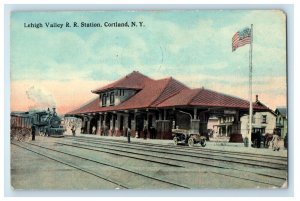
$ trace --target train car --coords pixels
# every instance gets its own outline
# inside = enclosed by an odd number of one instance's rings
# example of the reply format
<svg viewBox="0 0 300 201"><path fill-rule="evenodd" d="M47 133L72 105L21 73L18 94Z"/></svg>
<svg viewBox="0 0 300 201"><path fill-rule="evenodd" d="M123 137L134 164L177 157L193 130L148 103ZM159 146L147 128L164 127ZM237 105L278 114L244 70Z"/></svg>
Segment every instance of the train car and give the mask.
<svg viewBox="0 0 300 201"><path fill-rule="evenodd" d="M11 115L11 122L10 120L11 126L11 130L10 137L11 135L11 140L24 141L28 140L30 138L31 132L32 123L31 120L31 115L27 112L12 112Z"/></svg>
<svg viewBox="0 0 300 201"><path fill-rule="evenodd" d="M28 139L31 134L32 128L34 126L37 134L54 137L63 137L63 133L67 130L62 126L61 120L62 122L62 120L57 114L54 107L52 113L49 109L46 111L40 111L18 112L12 112L11 115L11 139L24 140Z"/></svg>

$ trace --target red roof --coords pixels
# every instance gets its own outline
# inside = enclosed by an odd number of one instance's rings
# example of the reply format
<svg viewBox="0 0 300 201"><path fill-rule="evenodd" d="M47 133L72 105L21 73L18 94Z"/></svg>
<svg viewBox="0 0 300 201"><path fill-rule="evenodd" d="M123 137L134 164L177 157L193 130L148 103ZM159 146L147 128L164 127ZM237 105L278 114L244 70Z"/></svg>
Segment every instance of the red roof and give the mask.
<svg viewBox="0 0 300 201"><path fill-rule="evenodd" d="M189 104L189 103L196 94L199 93L200 89L184 89L177 94L165 101L159 104L158 107L162 107L179 106L185 106Z"/></svg>
<svg viewBox="0 0 300 201"><path fill-rule="evenodd" d="M181 91L182 89L187 88L186 86L176 80L172 78L168 78L159 80L151 82L147 85L139 92L134 96L133 97L117 106L115 107L120 110L124 109L141 108L154 107L158 104L170 97Z"/></svg>
<svg viewBox="0 0 300 201"><path fill-rule="evenodd" d="M187 106L192 106L217 107L240 108L245 108L245 109L249 108L249 101L221 93L210 90L208 90L203 88L200 88L196 89L189 89L183 90L179 93L169 99L158 105L158 107L164 107ZM254 103L253 104L253 108L256 109L267 109L267 107Z"/></svg>
<svg viewBox="0 0 300 201"><path fill-rule="evenodd" d="M170 77L166 86L163 91L159 95L154 102L152 102L151 106L154 107L155 107L159 104L173 96L181 91L185 89L187 90L191 90L189 88L180 82L175 79L174 79L171 77Z"/></svg>
<svg viewBox="0 0 300 201"><path fill-rule="evenodd" d="M147 82L152 81L153 81L152 79L142 74L137 71L133 71L133 72L118 80L112 83L94 90L92 90L93 93L97 93L111 89L115 88L132 89L136 89L138 90L143 88Z"/></svg>
<svg viewBox="0 0 300 201"><path fill-rule="evenodd" d="M99 98L98 97L77 109L67 114L78 114L99 112L123 110L143 108L161 108L166 107L187 106L210 107L221 107L247 109L249 106L249 102L240 98L235 97L203 88L191 89L186 86L172 77L158 80L154 80L135 71L134 72L117 81L93 91L95 93L115 88L138 89L137 93L125 101L115 106L101 107ZM265 105L254 103L252 109L263 110L269 109Z"/></svg>
<svg viewBox="0 0 300 201"><path fill-rule="evenodd" d="M165 79L149 81L147 85L145 85L143 89L138 92L132 97L116 106L100 107L100 102L99 98L94 99L87 104L83 105L78 109L68 113L69 114L78 114L87 113L100 112L118 110L136 109L141 108L147 108L154 107L163 101L174 95L178 93L183 89L187 89L187 87L178 81L172 78L165 78Z"/></svg>
<svg viewBox="0 0 300 201"><path fill-rule="evenodd" d="M193 99L190 103L190 105L195 106L207 106L222 107L237 108L241 108L248 109L249 107L249 101L236 97L217 92L215 91L209 90L202 88L202 89ZM268 109L265 107L263 107L254 103L253 104L253 109Z"/></svg>

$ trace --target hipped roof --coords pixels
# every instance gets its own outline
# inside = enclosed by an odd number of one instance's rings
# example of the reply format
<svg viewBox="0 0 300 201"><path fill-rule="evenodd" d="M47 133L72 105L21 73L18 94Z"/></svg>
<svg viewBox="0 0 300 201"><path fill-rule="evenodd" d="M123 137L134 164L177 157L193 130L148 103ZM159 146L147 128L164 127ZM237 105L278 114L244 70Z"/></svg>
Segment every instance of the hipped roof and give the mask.
<svg viewBox="0 0 300 201"><path fill-rule="evenodd" d="M172 77L158 80L154 80L134 70L132 73L112 83L92 91L93 93L98 93L113 89L123 88L128 89L133 89L137 91L137 93L125 101L115 106L100 107L100 100L98 97L94 99L75 110L66 114L70 115L100 112L125 110L145 108L154 108L181 107L218 107L242 109L249 109L249 101L240 98L210 90L202 88L191 89ZM253 103L253 109L258 110L270 110L265 105Z"/></svg>
<svg viewBox="0 0 300 201"><path fill-rule="evenodd" d="M94 93L98 93L106 91L112 89L134 89L139 90L143 88L144 88L145 85L150 82L153 81L152 79L142 74L137 71L133 71L133 72L118 80L112 83L96 89L91 91Z"/></svg>

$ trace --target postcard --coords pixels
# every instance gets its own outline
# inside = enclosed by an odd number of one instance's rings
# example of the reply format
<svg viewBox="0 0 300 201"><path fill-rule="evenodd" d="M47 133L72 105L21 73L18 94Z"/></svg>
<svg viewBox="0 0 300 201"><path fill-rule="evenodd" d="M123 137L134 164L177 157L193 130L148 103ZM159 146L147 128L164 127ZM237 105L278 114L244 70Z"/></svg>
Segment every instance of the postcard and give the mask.
<svg viewBox="0 0 300 201"><path fill-rule="evenodd" d="M50 190L141 189L145 190L192 189L261 189L288 188L288 134L287 93L287 16L282 10L187 10L129 11L11 11L10 22L10 168L11 186L12 190Z"/></svg>

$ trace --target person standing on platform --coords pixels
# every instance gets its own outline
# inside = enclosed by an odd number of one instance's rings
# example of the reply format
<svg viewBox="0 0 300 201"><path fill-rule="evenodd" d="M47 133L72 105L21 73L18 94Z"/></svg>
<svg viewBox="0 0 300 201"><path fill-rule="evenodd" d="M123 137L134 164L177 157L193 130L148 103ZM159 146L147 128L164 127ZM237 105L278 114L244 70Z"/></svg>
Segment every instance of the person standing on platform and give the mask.
<svg viewBox="0 0 300 201"><path fill-rule="evenodd" d="M35 141L35 136L36 130L34 125L32 125L31 130L32 137L32 141Z"/></svg>
<svg viewBox="0 0 300 201"><path fill-rule="evenodd" d="M279 139L279 135L278 137L276 130L273 135L272 142L271 140L273 151L277 151L275 150L279 151L280 148L278 143Z"/></svg>
<svg viewBox="0 0 300 201"><path fill-rule="evenodd" d="M288 147L288 134L286 133L284 140L284 146L286 150Z"/></svg>
<svg viewBox="0 0 300 201"><path fill-rule="evenodd" d="M92 134L94 134L95 136L96 132L96 127L94 125L92 128Z"/></svg>
<svg viewBox="0 0 300 201"><path fill-rule="evenodd" d="M152 125L149 130L150 135L150 139L153 139L154 137L154 129Z"/></svg>
<svg viewBox="0 0 300 201"><path fill-rule="evenodd" d="M76 129L74 125L73 125L71 129L73 137L74 136L75 136Z"/></svg>
<svg viewBox="0 0 300 201"><path fill-rule="evenodd" d="M144 135L144 139L147 139L148 130L146 125L145 124L143 131Z"/></svg>
<svg viewBox="0 0 300 201"><path fill-rule="evenodd" d="M257 148L260 148L261 147L262 135L260 131L257 131Z"/></svg>
<svg viewBox="0 0 300 201"><path fill-rule="evenodd" d="M130 143L131 131L131 129L129 127L127 130L127 137L128 143Z"/></svg>

